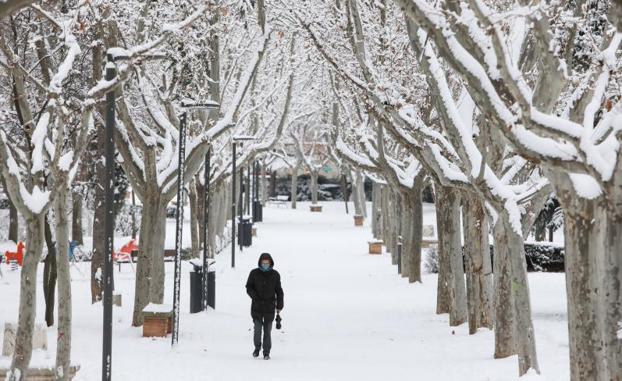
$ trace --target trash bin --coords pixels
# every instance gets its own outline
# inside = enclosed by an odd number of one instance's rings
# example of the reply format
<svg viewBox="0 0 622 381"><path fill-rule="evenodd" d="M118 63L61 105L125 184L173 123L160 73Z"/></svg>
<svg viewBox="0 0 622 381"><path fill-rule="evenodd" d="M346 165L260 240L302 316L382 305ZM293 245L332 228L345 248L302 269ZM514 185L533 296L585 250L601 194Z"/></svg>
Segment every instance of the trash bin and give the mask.
<svg viewBox="0 0 622 381"><path fill-rule="evenodd" d="M203 277L204 273L202 264L198 264L191 261L193 269L190 273L190 313L197 313L202 311L203 283ZM215 308L215 281L216 275L215 270L210 270L208 273L208 281L207 302L208 306ZM209 266L211 267L215 262L212 261Z"/></svg>
<svg viewBox="0 0 622 381"><path fill-rule="evenodd" d="M202 284L203 276L203 269L201 264L190 262L193 266L193 269L190 273L190 313L197 313L202 311L202 300L203 288Z"/></svg>
<svg viewBox="0 0 622 381"><path fill-rule="evenodd" d="M238 245L245 247L248 247L252 245L252 223L250 217L244 217L239 219L238 226Z"/></svg>
<svg viewBox="0 0 622 381"><path fill-rule="evenodd" d="M252 212L253 216L253 222L262 222L263 208L263 206L260 201L254 199L253 204Z"/></svg>

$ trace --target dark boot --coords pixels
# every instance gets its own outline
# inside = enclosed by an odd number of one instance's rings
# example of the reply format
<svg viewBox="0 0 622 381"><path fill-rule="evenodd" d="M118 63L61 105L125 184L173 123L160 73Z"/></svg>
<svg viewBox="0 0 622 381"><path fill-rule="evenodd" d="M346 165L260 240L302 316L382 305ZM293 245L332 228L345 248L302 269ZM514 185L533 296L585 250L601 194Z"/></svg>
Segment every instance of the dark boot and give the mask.
<svg viewBox="0 0 622 381"><path fill-rule="evenodd" d="M260 350L259 349L255 349L253 352L253 354L252 354L254 358L257 358L259 355Z"/></svg>

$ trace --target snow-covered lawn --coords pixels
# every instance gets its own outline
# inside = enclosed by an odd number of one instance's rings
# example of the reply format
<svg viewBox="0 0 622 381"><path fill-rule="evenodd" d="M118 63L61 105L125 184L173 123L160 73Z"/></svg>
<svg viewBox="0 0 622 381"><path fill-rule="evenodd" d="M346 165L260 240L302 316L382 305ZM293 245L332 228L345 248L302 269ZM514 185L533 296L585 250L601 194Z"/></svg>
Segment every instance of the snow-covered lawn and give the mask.
<svg viewBox="0 0 622 381"><path fill-rule="evenodd" d="M496 361L492 358L494 337L492 332L482 331L470 337L466 325L450 329L447 315L435 315L437 276L425 273L422 284L412 284L397 275L396 267L391 265L389 255L375 256L367 255L367 241L371 238L370 229L353 227L352 214L345 215L343 202L324 203L324 213L309 213L308 203L300 203L297 210L269 207L264 209L264 222L258 225L258 234L251 248L237 253L235 270L230 268L230 250L224 250L217 258L216 310L189 315L189 263L183 263L181 332L178 346L171 350L170 339L146 339L141 337L142 329L131 327L134 275L129 265L125 264L114 280L123 296L123 307L114 309L113 379L126 381L191 380L237 381L400 380L516 380L518 369L516 357ZM569 379L564 274L529 274L539 359L544 378L549 381ZM273 330L272 361L252 359L250 301L244 290L247 274L256 264L261 252L269 252L274 256L276 269L281 273L285 296L282 331ZM90 305L89 264L82 264L81 272L72 268L73 302L73 360L82 367L75 380L90 381L100 379L102 315L101 305ZM17 319L19 274L2 265L4 276L0 281L0 324ZM53 364L56 332L53 328L48 331L50 349L35 354L32 365ZM172 263L167 263L167 303L172 301ZM38 312L41 317L44 311L42 289L38 286ZM426 204L426 223L434 223L433 207ZM0 367L8 366L10 359L0 356ZM169 223L168 241L173 238L174 231Z"/></svg>

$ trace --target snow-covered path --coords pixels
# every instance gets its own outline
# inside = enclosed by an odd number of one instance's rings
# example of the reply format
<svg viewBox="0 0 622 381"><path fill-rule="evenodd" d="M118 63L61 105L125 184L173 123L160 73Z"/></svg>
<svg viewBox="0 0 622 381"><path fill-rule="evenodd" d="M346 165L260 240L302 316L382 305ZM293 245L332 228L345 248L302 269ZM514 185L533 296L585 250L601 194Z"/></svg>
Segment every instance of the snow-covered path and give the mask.
<svg viewBox="0 0 622 381"><path fill-rule="evenodd" d="M127 266L115 279L124 297L124 307L115 309L115 329L113 341L113 379L128 381L186 380L253 381L334 380L517 380L517 359L492 360L494 335L486 330L469 337L466 325L453 329L447 325L447 316L435 315L436 275L425 274L423 284L411 284L397 275L388 255L374 256L367 254L367 241L370 237L370 228L354 228L351 215L345 215L342 203L326 203L324 213L309 213L307 204L301 203L298 210L264 208L265 222L258 224L258 235L252 247L237 255L235 269L230 269L230 250L225 250L217 259L217 310L193 315L188 314L188 264L184 264L182 287L182 309L180 343L175 349L170 349L170 338L153 340L141 337L141 329L130 327L133 296L133 274ZM530 274L530 280L540 362L547 380L567 380L568 376L563 274ZM273 330L272 361L252 359L252 324L250 316L250 302L244 287L248 272L255 267L260 252L271 252L282 278L285 295L282 331ZM89 304L89 281L74 273L74 360L83 367L76 380L95 380L100 378L101 346L101 308ZM8 310L0 312L0 322L16 318L16 298ZM36 354L34 362L53 363L53 347L49 352ZM167 300L172 296L172 267L167 267ZM426 220L435 221L430 206L426 206ZM1 282L0 293L8 288L7 282ZM52 342L55 335L53 329L48 333ZM0 360L0 366L9 360L5 358Z"/></svg>

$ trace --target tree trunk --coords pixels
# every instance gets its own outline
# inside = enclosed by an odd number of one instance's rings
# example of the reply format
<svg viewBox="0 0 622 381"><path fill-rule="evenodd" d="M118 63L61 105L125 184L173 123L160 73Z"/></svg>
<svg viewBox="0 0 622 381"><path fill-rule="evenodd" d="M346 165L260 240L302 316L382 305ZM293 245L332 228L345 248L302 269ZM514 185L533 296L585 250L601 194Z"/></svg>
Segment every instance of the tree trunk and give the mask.
<svg viewBox="0 0 622 381"><path fill-rule="evenodd" d="M367 216L366 203L366 199L364 185L364 177L361 171L357 169L355 178L356 184L356 189L358 202L360 210L360 214L357 212L356 214L360 215L366 218Z"/></svg>
<svg viewBox="0 0 622 381"><path fill-rule="evenodd" d="M494 319L495 346L494 358L504 358L515 355L517 352L514 337L514 312L513 308L514 302L511 290L511 281L509 257L510 253L506 241L505 232L503 224L498 220L493 228L494 246Z"/></svg>
<svg viewBox="0 0 622 381"><path fill-rule="evenodd" d="M103 186L95 186L94 205L92 254L91 265L91 300L93 304L102 300L105 246L106 242L104 223L106 215L105 202L105 194ZM96 178L97 184L105 184L106 178L104 163L100 160L96 160ZM103 157L104 154L103 149L104 146L102 137L99 144L95 157ZM98 129L98 134L104 135L103 129L100 125Z"/></svg>
<svg viewBox="0 0 622 381"><path fill-rule="evenodd" d="M381 189L381 185L373 181L372 188L372 223L371 221L372 233L374 239L382 239L381 209L382 197Z"/></svg>
<svg viewBox="0 0 622 381"><path fill-rule="evenodd" d="M70 273L69 258L67 254L69 249L68 240L69 239L68 216L66 205L67 201L67 189L61 188L54 202L54 206L56 227L56 235L59 254L56 256L58 273L58 316L57 347L55 373L57 381L63 381L70 380L70 376L69 372L71 359L71 350L72 330L71 328L72 314L71 280Z"/></svg>
<svg viewBox="0 0 622 381"><path fill-rule="evenodd" d="M388 232L387 236L389 240L388 246L390 249L393 265L398 265L398 258L397 256L398 252L397 247L399 242L401 242L401 217L402 211L401 202L401 198L398 193L394 191L390 191L387 200L388 209L391 212L387 213L387 221Z"/></svg>
<svg viewBox="0 0 622 381"><path fill-rule="evenodd" d="M8 239L16 243L20 240L19 237L19 215L17 209L9 198L9 234Z"/></svg>
<svg viewBox="0 0 622 381"><path fill-rule="evenodd" d="M83 235L82 214L82 210L83 206L82 197L80 194L74 192L72 196L72 240L77 242L78 245L83 245Z"/></svg>
<svg viewBox="0 0 622 381"><path fill-rule="evenodd" d="M354 181L352 182L353 192L354 198L353 196L353 201L355 209L355 215L364 217L365 213L363 203L361 196L360 187L362 182L361 179L362 176L359 168L355 172Z"/></svg>
<svg viewBox="0 0 622 381"><path fill-rule="evenodd" d="M410 278L413 247L412 248L414 228L412 229L414 213L412 195L406 191L400 191L400 198L401 206L399 214L400 218L400 225L399 234L401 237L402 246L401 259L401 276Z"/></svg>
<svg viewBox="0 0 622 381"><path fill-rule="evenodd" d="M547 227L544 219L540 218L538 218L534 224L534 237L537 242L542 242L546 240L547 231Z"/></svg>
<svg viewBox="0 0 622 381"><path fill-rule="evenodd" d="M514 231L511 222L511 218L505 210L499 215L504 225L505 235L509 252L509 259L511 271L511 284L512 296L514 303L514 312L516 328L514 329L519 359L519 376L524 375L529 369L533 369L539 372L535 342L535 334L532 321L531 314L530 298L523 237L521 232Z"/></svg>
<svg viewBox="0 0 622 381"><path fill-rule="evenodd" d="M53 239L49 223L46 217L44 220L44 236L48 252L48 253L44 261L43 284L44 298L46 307L45 310L45 319L48 327L54 325L55 294L57 279L57 261L56 244Z"/></svg>
<svg viewBox="0 0 622 381"><path fill-rule="evenodd" d="M242 177L244 180L244 199L243 203L244 209L244 214L248 215L252 214L250 202L251 202L251 182L250 169L250 165L245 169L241 169ZM243 175L246 171L246 176Z"/></svg>
<svg viewBox="0 0 622 381"><path fill-rule="evenodd" d="M423 234L423 209L421 196L422 186L422 179L416 179L414 188L411 192L411 215L412 221L410 225L411 230L410 235L411 240L409 258L409 283L421 282L421 249Z"/></svg>
<svg viewBox="0 0 622 381"><path fill-rule="evenodd" d="M6 379L8 381L21 381L27 378L27 371L32 355L32 342L36 312L36 277L38 264L41 256L44 236L44 215L37 215L32 218L27 220L27 231L26 254L25 252L20 282L20 295L18 325L16 336L15 349L9 373Z"/></svg>
<svg viewBox="0 0 622 381"><path fill-rule="evenodd" d="M467 321L466 292L463 265L461 240L460 211L460 198L457 191L451 188L438 186L437 191L437 218L440 217L438 225L439 240L439 288L446 287L446 293L442 296L448 299L440 302L440 308L437 300L437 311L443 311L445 307L449 307L450 326L457 326ZM440 275L441 267L445 272L444 276ZM442 294L439 289L439 299Z"/></svg>
<svg viewBox="0 0 622 381"><path fill-rule="evenodd" d="M567 196L562 194L560 200L564 208L565 260L569 337L571 380L619 380L622 370L620 351L621 307L619 299L620 287L620 254L622 250L620 242L621 232L619 219L613 218L613 214L604 208L602 199L588 200L579 198L576 194Z"/></svg>
<svg viewBox="0 0 622 381"><path fill-rule="evenodd" d="M292 168L291 186L290 190L291 198L291 209L296 209L296 205L298 192L298 172L300 164L296 163Z"/></svg>
<svg viewBox="0 0 622 381"><path fill-rule="evenodd" d="M475 334L478 328L485 328L492 329L493 325L492 312L492 269L488 236L488 222L483 204L475 195L464 193L463 200L464 257L466 261L466 270L467 300L469 328L469 334Z"/></svg>
<svg viewBox="0 0 622 381"><path fill-rule="evenodd" d="M315 169L310 171L311 177L311 190L312 204L314 205L318 203L318 173Z"/></svg>
<svg viewBox="0 0 622 381"><path fill-rule="evenodd" d="M199 258L201 249L199 229L201 225L199 221L199 201L197 189L196 184L196 180L192 180L189 185L190 222L191 242L191 258Z"/></svg>
<svg viewBox="0 0 622 381"><path fill-rule="evenodd" d="M519 355L519 374L522 375L532 368L539 372L535 343L535 336L531 316L531 309L523 237L521 232L515 231L511 222L511 218L504 209L499 215L494 231L495 241L495 267L495 286L497 290L497 296L495 302L495 358L504 357L515 354Z"/></svg>
<svg viewBox="0 0 622 381"><path fill-rule="evenodd" d="M132 190L131 196L132 200L131 225L132 223L131 230L131 235L132 239L136 239L138 232L138 228L136 218L137 208L135 198L135 192Z"/></svg>
<svg viewBox="0 0 622 381"><path fill-rule="evenodd" d="M166 218L166 208L161 202L158 196L154 195L143 200L143 212L141 222L139 237L139 246L138 261L136 271L135 298L134 302L133 321L133 326L139 326L143 324L142 309L151 302L161 304L164 296L164 250Z"/></svg>
<svg viewBox="0 0 622 381"><path fill-rule="evenodd" d="M435 189L435 204L437 224L437 232L438 246L437 253L438 267L437 290L437 300L436 313L439 314L449 313L451 304L449 292L450 287L449 282L450 265L448 253L448 248L446 248L445 236L446 234L444 228L445 220L443 211L444 207L440 200L443 197L441 196L442 188L440 184L436 184Z"/></svg>
<svg viewBox="0 0 622 381"><path fill-rule="evenodd" d="M270 197L276 197L277 192L276 188L276 171L272 171L270 177Z"/></svg>
<svg viewBox="0 0 622 381"><path fill-rule="evenodd" d="M261 169L260 174L261 178L260 180L260 184L261 202L264 207L268 201L267 182L266 176L267 170L265 161L265 157L262 161Z"/></svg>

